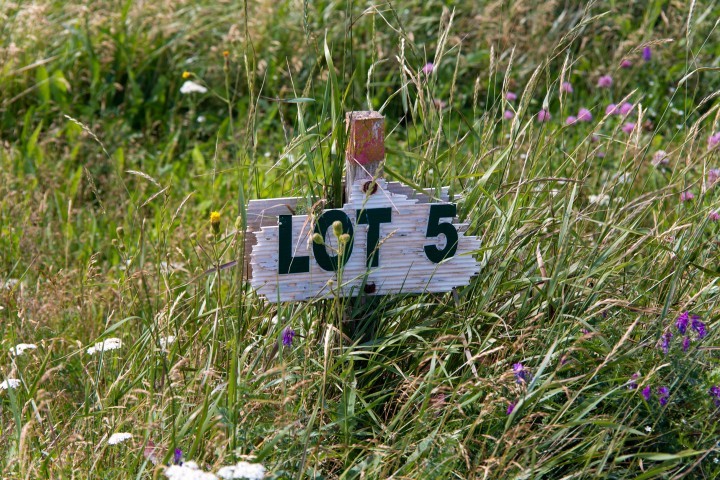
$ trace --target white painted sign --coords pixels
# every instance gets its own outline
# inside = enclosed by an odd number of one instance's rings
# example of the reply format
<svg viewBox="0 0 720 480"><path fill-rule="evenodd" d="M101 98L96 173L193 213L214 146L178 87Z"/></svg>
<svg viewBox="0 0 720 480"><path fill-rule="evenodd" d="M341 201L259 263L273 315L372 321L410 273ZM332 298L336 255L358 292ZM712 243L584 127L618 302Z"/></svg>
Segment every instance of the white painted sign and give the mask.
<svg viewBox="0 0 720 480"><path fill-rule="evenodd" d="M479 264L474 257L480 246L479 237L464 235L469 225L456 222L456 206L447 202L446 189L441 196L442 202L430 203L430 197L397 182L386 182L381 179L376 181L377 189L365 181L360 180L351 185L349 202L341 209L325 210L314 216L292 214L299 199L291 198L250 201L248 208L248 231L256 238L250 238L250 277L253 288L271 302L294 301L337 296L343 297L370 294L445 292L455 287L468 285L471 277L479 272Z"/></svg>

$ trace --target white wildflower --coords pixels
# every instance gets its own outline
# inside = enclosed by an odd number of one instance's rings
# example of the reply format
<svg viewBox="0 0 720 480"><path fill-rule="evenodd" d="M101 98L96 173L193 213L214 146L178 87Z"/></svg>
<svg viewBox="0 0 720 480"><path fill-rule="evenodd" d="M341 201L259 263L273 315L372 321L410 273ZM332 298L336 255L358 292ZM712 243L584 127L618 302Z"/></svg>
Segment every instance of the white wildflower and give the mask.
<svg viewBox="0 0 720 480"><path fill-rule="evenodd" d="M207 92L207 88L199 84L189 80L184 82L180 89L180 93L185 94L195 93L199 93L203 94Z"/></svg>
<svg viewBox="0 0 720 480"><path fill-rule="evenodd" d="M618 183L623 184L628 184L633 182L633 175L628 172L624 172L626 173L618 173L613 176L613 180L614 178Z"/></svg>
<svg viewBox="0 0 720 480"><path fill-rule="evenodd" d="M202 115L199 115L196 120L199 123L204 123L206 121L206 117Z"/></svg>
<svg viewBox="0 0 720 480"><path fill-rule="evenodd" d="M131 433L123 432L119 432L111 435L107 442L110 445L115 445L123 442L132 438L132 434Z"/></svg>
<svg viewBox="0 0 720 480"><path fill-rule="evenodd" d="M21 384L21 382L19 379L9 378L8 379L0 383L0 390L5 390L14 389L18 388Z"/></svg>
<svg viewBox="0 0 720 480"><path fill-rule="evenodd" d="M91 355L95 354L97 352L109 351L118 349L122 347L122 341L118 338L109 338L105 340L97 343L93 346L87 349L87 353Z"/></svg>
<svg viewBox="0 0 720 480"><path fill-rule="evenodd" d="M590 204L596 204L602 206L608 205L610 201L610 196L606 194L600 194L598 195L591 195L589 196L589 200Z"/></svg>
<svg viewBox="0 0 720 480"><path fill-rule="evenodd" d="M18 285L19 281L19 279L11 278L6 281L5 282L0 284L2 287L8 290L11 290Z"/></svg>
<svg viewBox="0 0 720 480"><path fill-rule="evenodd" d="M16 356L18 356L22 354L27 350L33 350L37 348L38 347L34 344L21 343L12 348L11 346L10 351L11 355Z"/></svg>
<svg viewBox="0 0 720 480"><path fill-rule="evenodd" d="M645 431L649 433L652 432L652 427L648 426L646 426L645 429Z"/></svg>
<svg viewBox="0 0 720 480"><path fill-rule="evenodd" d="M171 335L169 336L160 338L159 341L160 346L162 350L166 350L168 346L174 342L176 338L176 337Z"/></svg>
<svg viewBox="0 0 720 480"><path fill-rule="evenodd" d="M236 479L259 480L263 479L266 471L264 466L261 464L255 464L243 461L241 461L235 465L222 467L217 473L218 476L223 479Z"/></svg>
<svg viewBox="0 0 720 480"><path fill-rule="evenodd" d="M214 474L201 470L195 462L190 461L185 463L182 465L173 465L165 469L164 474L169 480L217 480L217 478Z"/></svg>

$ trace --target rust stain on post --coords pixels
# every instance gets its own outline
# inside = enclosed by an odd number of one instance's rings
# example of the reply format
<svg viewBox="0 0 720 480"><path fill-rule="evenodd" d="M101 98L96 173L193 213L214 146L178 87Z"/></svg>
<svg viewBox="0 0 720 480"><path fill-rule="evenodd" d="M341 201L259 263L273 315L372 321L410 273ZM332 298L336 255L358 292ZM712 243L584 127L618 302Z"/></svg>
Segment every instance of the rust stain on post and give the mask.
<svg viewBox="0 0 720 480"><path fill-rule="evenodd" d="M372 180L382 176L382 164L385 157L384 134L384 116L377 112L371 111L356 111L346 113L346 122L348 137L348 141L346 149L346 198L348 198L353 184L358 180Z"/></svg>

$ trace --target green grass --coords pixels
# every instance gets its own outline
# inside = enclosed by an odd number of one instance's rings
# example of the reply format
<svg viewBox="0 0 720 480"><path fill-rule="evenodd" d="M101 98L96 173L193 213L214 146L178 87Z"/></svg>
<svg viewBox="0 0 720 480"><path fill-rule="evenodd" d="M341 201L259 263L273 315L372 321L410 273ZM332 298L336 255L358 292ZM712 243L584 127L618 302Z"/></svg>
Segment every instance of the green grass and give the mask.
<svg viewBox="0 0 720 480"><path fill-rule="evenodd" d="M0 380L19 378L20 387L0 391L0 470L3 478L160 478L176 447L209 472L249 457L266 466L269 478L549 478L714 478L720 475L717 408L708 390L719 383L719 224L709 218L720 206L717 189L705 183L709 170L720 167L720 148L708 149L708 137L720 129L718 2L563 2L510 1L450 7L439 1L377 3L319 2L77 2L0 2L0 350ZM368 108L386 115L387 177L423 187L449 186L471 233L482 237L481 271L470 286L448 294L335 299L274 306L255 296L236 268L216 268L242 256L244 207L249 199L294 196L340 205L344 159L344 113ZM709 335L683 352L675 320L684 310L701 316ZM631 119L642 127L627 135L620 116L604 114L607 103L635 103ZM124 341L121 349L88 355L87 347L114 336ZM184 72L210 90L204 94L181 95ZM592 110L592 122L564 124L581 106ZM278 342L286 325L298 332L290 348ZM209 212L221 211L221 235L212 235ZM114 432L131 432L133 439L118 445L106 444ZM650 163L658 150L668 151L669 164L656 168ZM8 350L21 342L38 346L14 358ZM513 364L528 368L528 382L515 382ZM674 333L667 355L658 347L665 331ZM142 454L148 445L157 446L158 466ZM595 86L603 73L615 79L610 90ZM551 122L535 121L541 107L551 111ZM559 94L561 81L571 81L575 92ZM659 387L670 388L666 406L659 403ZM418 73L428 61L436 65L431 76ZM690 189L695 199L681 203L680 193ZM643 46L651 46L652 60L642 60ZM163 350L160 340L171 335L177 339ZM637 371L637 389L627 386ZM608 203L590 201L605 193ZM649 402L640 392L651 386Z"/></svg>

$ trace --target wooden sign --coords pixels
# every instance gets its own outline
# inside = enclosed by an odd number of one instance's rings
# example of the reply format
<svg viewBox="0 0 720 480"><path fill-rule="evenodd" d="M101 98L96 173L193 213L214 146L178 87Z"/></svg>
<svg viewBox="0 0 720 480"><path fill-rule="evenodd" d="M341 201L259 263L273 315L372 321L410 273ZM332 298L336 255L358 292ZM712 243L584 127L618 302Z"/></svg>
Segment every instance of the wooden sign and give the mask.
<svg viewBox="0 0 720 480"><path fill-rule="evenodd" d="M471 277L479 271L479 264L472 255L481 247L478 237L464 235L469 225L456 221L456 204L448 203L447 188L440 192L440 201L433 202L429 190L422 194L398 182L387 182L379 177L384 157L383 117L375 112L353 112L348 114L349 138L347 157L346 203L342 209L327 209L308 215L294 215L300 198L285 198L251 201L248 206L249 275L252 287L270 302L299 301L316 298L373 294L444 292L469 283Z"/></svg>

